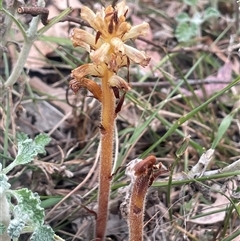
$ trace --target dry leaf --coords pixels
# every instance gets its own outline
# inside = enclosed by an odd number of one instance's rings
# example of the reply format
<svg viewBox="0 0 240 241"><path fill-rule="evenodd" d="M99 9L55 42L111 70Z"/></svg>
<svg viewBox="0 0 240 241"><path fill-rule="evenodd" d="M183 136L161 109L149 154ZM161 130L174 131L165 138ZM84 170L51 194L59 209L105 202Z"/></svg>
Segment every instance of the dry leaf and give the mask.
<svg viewBox="0 0 240 241"><path fill-rule="evenodd" d="M204 92L200 89L194 91L195 95L199 97L198 98L202 99L205 97L207 98L212 95L218 91L222 90L224 88L231 82L232 78L232 66L231 62L226 62L218 71L217 76L212 75L208 76L205 80L209 80L213 81L212 83L204 85ZM192 96L192 93L187 90L183 89L181 89L181 92L187 96Z"/></svg>
<svg viewBox="0 0 240 241"><path fill-rule="evenodd" d="M226 216L226 212L224 211L216 212L219 210L226 208L230 203L231 202L227 199L230 198L231 198L231 194L233 189L234 187L233 181L229 181L228 184L228 189L225 193L226 196L225 196L220 193L217 193L213 196L217 199L216 200L212 205L204 205L205 208L202 210L201 214L213 213L208 215L194 219L189 220L190 222L200 224L211 224L219 222L224 220L225 216Z"/></svg>

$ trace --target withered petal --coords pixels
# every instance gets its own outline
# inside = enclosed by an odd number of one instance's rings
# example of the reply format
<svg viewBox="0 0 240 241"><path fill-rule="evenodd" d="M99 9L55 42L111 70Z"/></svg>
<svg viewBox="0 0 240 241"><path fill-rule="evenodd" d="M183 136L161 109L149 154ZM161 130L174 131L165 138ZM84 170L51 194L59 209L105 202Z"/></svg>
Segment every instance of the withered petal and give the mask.
<svg viewBox="0 0 240 241"><path fill-rule="evenodd" d="M127 41L129 39L134 39L138 37L139 36L143 36L147 34L149 30L149 24L145 22L144 22L140 24L132 27L131 28L128 33L127 31L124 36L122 38L123 41Z"/></svg>
<svg viewBox="0 0 240 241"><path fill-rule="evenodd" d="M119 89L123 90L125 92L129 91L131 88L129 84L130 83L128 83L122 78L117 75L113 75L109 78L108 83L110 87L117 87Z"/></svg>
<svg viewBox="0 0 240 241"><path fill-rule="evenodd" d="M100 102L102 101L102 91L100 86L94 81L90 79L86 78L83 78L79 80L75 79L72 79L69 83L70 88L72 89L75 94L79 91L80 88L85 88L91 92L96 99Z"/></svg>
<svg viewBox="0 0 240 241"><path fill-rule="evenodd" d="M105 62L106 59L110 48L111 47L109 43L103 43L97 50L92 52L90 55L90 57L93 62L94 63L98 65L99 64L103 62Z"/></svg>
<svg viewBox="0 0 240 241"><path fill-rule="evenodd" d="M98 46L96 45L95 44L95 36L85 31L85 30L74 28L71 34L71 39L73 43L74 48L75 47L79 46L84 48L86 51L90 52L91 47L93 49L94 49Z"/></svg>
<svg viewBox="0 0 240 241"><path fill-rule="evenodd" d="M129 59L135 63L139 64L144 67L148 64L151 58L146 55L145 52L141 51L140 51L137 49L133 47L129 46L125 44L124 43L125 51L126 55L130 58Z"/></svg>
<svg viewBox="0 0 240 241"><path fill-rule="evenodd" d="M116 9L118 13L118 17L122 16L126 15L125 14L128 10L129 9L127 5L126 7L126 3L125 0L124 0L120 2L116 5L115 9Z"/></svg>
<svg viewBox="0 0 240 241"><path fill-rule="evenodd" d="M92 25L92 24L95 18L96 18L96 14L89 8L85 6L84 5L81 9L81 18L86 21L90 24L90 26L95 27L93 26Z"/></svg>
<svg viewBox="0 0 240 241"><path fill-rule="evenodd" d="M129 23L125 22L121 22L118 27L115 35L117 36L115 37L121 38L123 41L123 37L129 30L130 32L131 26Z"/></svg>
<svg viewBox="0 0 240 241"><path fill-rule="evenodd" d="M96 65L92 63L88 63L90 64L85 64L78 67L76 69L72 70L72 77L77 79L78 80L79 80L84 77L88 75L96 76L98 77L102 77L104 73L104 72L101 66L100 65Z"/></svg>
<svg viewBox="0 0 240 241"><path fill-rule="evenodd" d="M125 54L125 49L124 44L120 38L115 37L111 39L111 43L114 47L114 51L116 55L118 52L121 52L121 54Z"/></svg>

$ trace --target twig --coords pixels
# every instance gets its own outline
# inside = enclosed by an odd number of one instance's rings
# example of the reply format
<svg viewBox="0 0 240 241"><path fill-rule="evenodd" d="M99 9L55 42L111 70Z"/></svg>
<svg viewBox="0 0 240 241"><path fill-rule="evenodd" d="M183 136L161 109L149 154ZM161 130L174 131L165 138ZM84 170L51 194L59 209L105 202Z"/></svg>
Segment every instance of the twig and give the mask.
<svg viewBox="0 0 240 241"><path fill-rule="evenodd" d="M167 87L173 85L168 81L163 81L157 82L155 81L151 82L147 81L149 82L131 82L131 86L136 87ZM223 80L207 79L202 79L204 80L199 79L193 80L195 79L187 79L188 84L194 86L192 85L209 84L222 84L220 83L226 84L232 82L230 81ZM176 86L184 80L179 79L175 81Z"/></svg>
<svg viewBox="0 0 240 241"><path fill-rule="evenodd" d="M17 10L19 14L29 14L33 16L40 16L42 24L46 26L50 21L54 19L55 18L52 18L48 19L49 13L49 12L48 8L42 7L22 7L24 6L20 7ZM90 26L87 22L82 20L82 19L75 17L71 16L67 16L63 18L58 22L63 22L67 21L76 23L81 25L84 26L90 27Z"/></svg>
<svg viewBox="0 0 240 241"><path fill-rule="evenodd" d="M35 17L35 16L39 16L40 15L41 20L43 24L43 25L47 25L48 24L48 20L49 10L47 8L43 7L19 7L17 10L18 13L21 14L29 14Z"/></svg>
<svg viewBox="0 0 240 241"><path fill-rule="evenodd" d="M27 31L24 30L22 26L19 22L16 22L16 20L12 15L12 19L17 23L19 28L23 34L24 38L24 42L23 47L18 58L14 68L11 74L6 82L5 81L4 87L6 88L13 85L18 79L22 72L27 59L31 48L34 41L42 34L50 28L57 22L59 22L67 13L68 15L71 10L72 9L66 9L58 16L50 21L48 21L48 24L44 27L38 31L37 31L39 20L39 16L33 18ZM45 6L45 1L43 0L39 0L38 3L39 8L37 9L43 9L44 4ZM8 12L7 14L11 16Z"/></svg>
<svg viewBox="0 0 240 241"><path fill-rule="evenodd" d="M217 174L221 174L233 172L240 170L240 159L227 166L223 168L220 168L216 170L205 171L209 163L212 159L213 158L214 150L213 149L209 149L207 152L203 153L198 162L192 168L188 173L177 173L172 176L172 180L175 181L182 181L196 178L205 177L209 177L208 179L212 176ZM162 182L162 181L166 182L167 179L168 181L168 177L164 179L159 180Z"/></svg>
<svg viewBox="0 0 240 241"><path fill-rule="evenodd" d="M233 48L228 48L228 50L222 49L224 50L217 50L210 46L205 44L198 44L200 45L190 47L178 46L174 48L170 49L155 43L142 37L139 37L138 39L148 44L149 45L154 46L154 47L162 50L166 53L171 53L188 52L194 52L201 51L214 54L219 53L232 53L233 51L237 52L236 48L238 47L234 46Z"/></svg>
<svg viewBox="0 0 240 241"><path fill-rule="evenodd" d="M33 43L36 37L37 29L39 21L39 17L37 16L38 17L34 17L31 22L28 31L25 33L27 34L27 38L25 39L23 47L17 61L15 66L11 74L6 82L5 81L4 87L6 88L14 84L18 79L21 74L25 64L26 60L28 56ZM38 0L38 6L39 6L43 7L45 5L45 1L43 0Z"/></svg>

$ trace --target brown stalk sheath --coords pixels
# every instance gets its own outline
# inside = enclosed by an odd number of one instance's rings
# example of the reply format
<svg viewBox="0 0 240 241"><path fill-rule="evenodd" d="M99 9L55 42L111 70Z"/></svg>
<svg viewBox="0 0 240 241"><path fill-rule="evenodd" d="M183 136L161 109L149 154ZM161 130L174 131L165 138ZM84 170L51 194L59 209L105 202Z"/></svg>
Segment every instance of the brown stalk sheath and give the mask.
<svg viewBox="0 0 240 241"><path fill-rule="evenodd" d="M107 70L106 66L105 74L102 80L102 109L101 136L101 145L100 168L99 186L98 209L98 213L96 227L96 241L104 241L106 225L107 225L109 195L110 191L111 179L112 159L113 155L113 139L114 135L115 115L115 98L114 94L112 90L108 84L108 80L113 73Z"/></svg>
<svg viewBox="0 0 240 241"><path fill-rule="evenodd" d="M142 176L138 177L135 183L132 191L132 195L130 203L129 218L129 241L142 241L143 239L143 229L144 205L145 197L148 187L149 180L149 176Z"/></svg>
<svg viewBox="0 0 240 241"><path fill-rule="evenodd" d="M136 165L134 169L135 171L136 179L134 183L133 184L132 192L130 200L129 215L128 224L129 222L129 241L142 241L143 239L143 223L145 204L145 197L149 186L150 178L152 174L153 169L152 169L154 164L156 163L156 158L153 156L149 156L137 164Z"/></svg>

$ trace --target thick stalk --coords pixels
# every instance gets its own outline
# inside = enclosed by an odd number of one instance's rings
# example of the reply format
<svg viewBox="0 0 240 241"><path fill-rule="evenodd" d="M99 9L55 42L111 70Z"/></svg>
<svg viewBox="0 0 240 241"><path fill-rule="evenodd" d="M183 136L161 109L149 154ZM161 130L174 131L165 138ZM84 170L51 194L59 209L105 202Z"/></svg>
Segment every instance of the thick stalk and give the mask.
<svg viewBox="0 0 240 241"><path fill-rule="evenodd" d="M133 187L129 210L129 221L128 219L129 227L129 241L142 241L143 239L143 227L144 209L145 197L147 192L149 180L149 176L141 176L136 179L136 181Z"/></svg>
<svg viewBox="0 0 240 241"><path fill-rule="evenodd" d="M142 160L135 165L133 170L135 178L133 179L131 196L130 199L129 211L128 215L129 235L129 241L142 241L143 239L143 225L144 217L145 203L145 199L149 185L151 185L152 182L154 178L153 171L153 167L156 162L156 157L151 155L143 160Z"/></svg>
<svg viewBox="0 0 240 241"><path fill-rule="evenodd" d="M108 80L113 74L112 72L108 71L104 65L105 70L105 74L102 80L102 105L101 128L100 126L101 134L101 146L100 165L99 182L98 207L98 211L96 229L96 241L103 241L105 237L105 231L107 223L108 215L108 207L111 179L112 160L113 152L114 125L115 119L115 97L113 92L111 88L109 87Z"/></svg>

